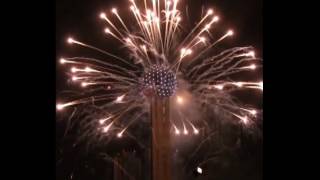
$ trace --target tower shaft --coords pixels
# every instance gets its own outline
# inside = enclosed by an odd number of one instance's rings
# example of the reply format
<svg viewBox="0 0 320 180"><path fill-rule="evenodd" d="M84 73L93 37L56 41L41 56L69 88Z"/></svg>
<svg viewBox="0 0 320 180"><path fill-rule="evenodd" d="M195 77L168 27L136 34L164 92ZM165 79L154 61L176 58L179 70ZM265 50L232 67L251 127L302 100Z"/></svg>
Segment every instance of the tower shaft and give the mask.
<svg viewBox="0 0 320 180"><path fill-rule="evenodd" d="M151 108L152 130L152 172L153 180L172 180L171 169L171 152L170 129L170 110L169 112L170 104L170 98L165 98L153 97L151 101Z"/></svg>

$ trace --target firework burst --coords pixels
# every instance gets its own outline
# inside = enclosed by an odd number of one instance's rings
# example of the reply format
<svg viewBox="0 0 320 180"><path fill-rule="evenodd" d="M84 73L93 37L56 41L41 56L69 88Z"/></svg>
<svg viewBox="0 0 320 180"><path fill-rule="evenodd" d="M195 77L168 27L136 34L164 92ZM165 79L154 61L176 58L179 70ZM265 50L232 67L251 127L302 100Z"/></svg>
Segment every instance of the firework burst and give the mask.
<svg viewBox="0 0 320 180"><path fill-rule="evenodd" d="M261 111L250 106L245 106L236 100L233 92L248 89L263 91L263 81L254 82L236 81L232 78L240 79L243 72L258 71L262 64L261 58L257 58L252 47L237 47L224 50L212 56L212 49L234 35L234 30L227 29L220 36L212 35L213 29L218 29L219 17L213 9L208 9L202 16L199 22L191 29L184 33L184 13L180 10L183 5L177 0L157 0L138 2L130 0L129 7L120 11L129 11L132 15L132 22L126 23L121 16L121 12L114 8L99 14L98 18L105 22L104 33L113 38L126 48L127 57L120 57L112 53L93 46L72 37L67 38L66 42L71 45L78 45L106 55L106 61L87 57L65 57L60 59L60 64L68 67L70 80L81 88L79 98L57 103L56 108L59 112L69 108L80 114L87 114L82 118L78 117L82 128L81 137L88 137L92 139L106 139L128 137L135 138L134 132L129 129L135 124L143 124L148 126L149 100L150 96L156 96L160 98L172 98L172 107L171 129L173 134L179 136L187 136L192 135L197 136L202 129L212 130L209 121L216 117L202 115L207 111L212 111L216 114L222 114L231 119L231 123L239 124L249 127L254 126L255 122Z"/></svg>

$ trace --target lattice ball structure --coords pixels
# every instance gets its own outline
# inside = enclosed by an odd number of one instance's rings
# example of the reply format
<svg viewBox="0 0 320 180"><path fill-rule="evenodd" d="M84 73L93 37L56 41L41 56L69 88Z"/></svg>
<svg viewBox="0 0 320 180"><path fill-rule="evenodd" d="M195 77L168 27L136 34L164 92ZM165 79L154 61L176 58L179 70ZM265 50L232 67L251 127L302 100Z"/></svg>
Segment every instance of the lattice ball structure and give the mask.
<svg viewBox="0 0 320 180"><path fill-rule="evenodd" d="M175 92L177 88L177 82L175 74L168 68L164 66L160 65L152 65L149 70L147 70L143 76L143 83L144 91L148 91L152 90L153 94L163 98L165 97L169 97L175 94Z"/></svg>

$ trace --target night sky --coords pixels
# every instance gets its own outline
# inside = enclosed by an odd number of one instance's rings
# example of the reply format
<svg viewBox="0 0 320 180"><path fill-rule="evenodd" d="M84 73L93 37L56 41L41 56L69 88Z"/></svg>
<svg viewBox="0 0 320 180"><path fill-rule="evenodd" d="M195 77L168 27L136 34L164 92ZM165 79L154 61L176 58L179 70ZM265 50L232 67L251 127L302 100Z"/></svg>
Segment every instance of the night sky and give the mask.
<svg viewBox="0 0 320 180"><path fill-rule="evenodd" d="M100 20L98 16L101 11L108 11L113 7L117 7L121 14L129 13L128 0L56 0L56 56L89 56L93 53L82 48L70 48L65 42L66 38L70 35L81 41L87 42L103 49L111 49L113 52L118 50L114 46L118 46L111 39L106 37L103 31L106 23ZM221 21L219 23L220 27L225 30L231 27L235 32L235 36L223 45L230 47L251 45L255 47L257 56L262 56L262 0L189 0L187 4L193 8L189 8L189 14L192 14L190 21L194 23L200 15L201 11L201 5L205 5L205 7L212 7L219 15ZM113 179L109 176L112 171L112 164L106 161L99 159L95 154L103 152L103 147L97 148L91 151L86 151L84 147L73 147L75 139L72 134L64 136L64 132L66 125L63 120L58 118L56 125L56 180L69 179L72 177L77 180L88 179ZM247 176L235 177L231 177L232 172L219 176L221 180L224 179L230 179L257 180L262 179L262 163L258 156L262 156L262 150L259 144L259 147L248 148L254 151L261 151L254 154L258 157L252 159L243 164L239 163L238 168L251 169L256 172ZM59 91L73 88L68 85L64 71L66 69L57 66L57 76L56 80L58 100L59 100ZM127 147L134 149L134 145L132 145L128 142ZM115 153L119 150L115 148L109 153ZM247 145L252 147L252 144ZM248 163L253 160L253 163Z"/></svg>

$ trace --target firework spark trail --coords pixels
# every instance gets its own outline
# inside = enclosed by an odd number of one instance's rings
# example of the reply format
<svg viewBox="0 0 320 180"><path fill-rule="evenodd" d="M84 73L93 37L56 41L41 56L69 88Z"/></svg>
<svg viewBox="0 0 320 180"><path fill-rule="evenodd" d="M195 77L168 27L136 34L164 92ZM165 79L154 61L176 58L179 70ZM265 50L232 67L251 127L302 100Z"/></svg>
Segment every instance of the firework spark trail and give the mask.
<svg viewBox="0 0 320 180"><path fill-rule="evenodd" d="M252 49L249 47L235 47L237 48L228 49L215 56L202 60L202 62L197 64L191 63L189 66L192 68L187 72L187 76L188 76L192 79L196 76L198 71L202 68L210 64L212 65L210 66L215 66L221 62L224 62L225 60L234 58L238 57L238 55L235 55L240 52L241 53L244 51L249 51Z"/></svg>
<svg viewBox="0 0 320 180"><path fill-rule="evenodd" d="M68 43L72 44L74 43L82 46L85 47L89 48L104 54L108 56L112 57L119 60L127 65L131 66L132 67L136 68L137 67L132 64L133 63L128 63L127 60L126 60L111 53L107 52L103 50L87 44L77 41L71 38L68 38Z"/></svg>
<svg viewBox="0 0 320 180"><path fill-rule="evenodd" d="M183 130L183 132L186 136L188 133L189 132L187 127L186 124L189 124L193 131L192 132L197 135L199 132L199 131L195 126L190 120L188 120L187 116L186 116L182 113L180 109L178 110L178 114L180 118L179 118L182 124ZM175 132L180 132L179 128L175 125L176 124L172 122L172 123L174 126ZM178 134L180 133L175 133ZM185 123L186 122L188 123Z"/></svg>
<svg viewBox="0 0 320 180"><path fill-rule="evenodd" d="M231 30L228 31L228 32L217 40L205 49L200 52L194 59L193 57L193 61L198 59L199 58L209 50L215 46L215 45L223 40L229 36L232 36L233 35L233 31Z"/></svg>
<svg viewBox="0 0 320 180"><path fill-rule="evenodd" d="M242 108L238 103L236 103L231 99L224 96L219 96L211 94L207 95L205 95L202 93L198 96L205 96L205 98L201 99L200 100L201 103L206 104L209 106L213 104L215 104L215 106L219 108L220 111L223 111L229 114L231 114L235 116L240 119L246 124L247 121L252 120L247 118L249 117L249 116L257 113L256 110L250 110ZM248 115L244 116L243 117L239 115L232 111L231 110L237 111L242 110L248 114ZM225 103L223 104L215 101L222 101ZM245 119L246 122L244 122L244 117L246 117ZM197 93L196 93L194 94L199 94Z"/></svg>
<svg viewBox="0 0 320 180"><path fill-rule="evenodd" d="M92 133L92 138L96 138L95 139L100 137L100 139L98 139L106 144L103 145L107 145L113 140L111 139L115 136L110 136L111 131L117 131L121 132L122 128L116 127L114 127L107 132L109 133L101 133L93 131L88 130L87 132L90 133ZM135 141L142 149L147 149L147 146L144 144L136 137L132 134L130 132L126 131L126 137L130 138L130 139ZM120 133L117 133L117 138L122 138L122 134L120 137L118 134Z"/></svg>
<svg viewBox="0 0 320 180"><path fill-rule="evenodd" d="M178 27L180 27L180 24L179 23L181 22L181 18L179 17L177 17L176 22L174 26L173 32L170 39L172 40L170 41L168 47L170 48L172 46L174 39L175 36L174 36L176 32Z"/></svg>
<svg viewBox="0 0 320 180"><path fill-rule="evenodd" d="M136 142L141 148L146 149L147 149L147 146L144 144L136 137L127 131L126 132L126 137L128 137Z"/></svg>
<svg viewBox="0 0 320 180"><path fill-rule="evenodd" d="M179 135L180 133L180 131L174 123L174 122L171 121L171 123L174 129L176 135Z"/></svg>
<svg viewBox="0 0 320 180"><path fill-rule="evenodd" d="M189 157L189 159L192 159L201 148L204 144L206 141L210 140L211 137L216 135L217 133L218 132L213 132L209 134L206 138L202 140L199 144L191 154Z"/></svg>
<svg viewBox="0 0 320 180"><path fill-rule="evenodd" d="M195 127L193 123L186 118L186 121L189 123L193 130L194 134L198 134L199 132L199 130Z"/></svg>
<svg viewBox="0 0 320 180"><path fill-rule="evenodd" d="M117 134L119 138L120 137L122 136L122 135L130 126L131 125L143 115L147 113L146 110L145 112L141 112L141 113L133 117L127 125Z"/></svg>
<svg viewBox="0 0 320 180"><path fill-rule="evenodd" d="M138 83L138 81L133 79L119 76L116 76L113 74L105 72L99 72L99 74L97 75L93 75L83 74L79 73L79 74L74 73L72 76L72 80L75 81L82 82L81 86L85 87L90 84L90 81L93 81L92 83L98 83L97 79L98 80L105 79L104 83L108 84L110 83L106 80L110 80L110 82L114 82L115 81L119 83L120 84L133 85L137 83ZM87 82L85 81L89 81L89 82Z"/></svg>
<svg viewBox="0 0 320 180"><path fill-rule="evenodd" d="M200 166L200 167L209 162L210 161L212 161L217 159L220 157L218 155L220 154L218 153L209 158L199 163L198 162L198 166Z"/></svg>
<svg viewBox="0 0 320 180"><path fill-rule="evenodd" d="M130 70L121 66L114 64L108 63L108 62L92 58L84 57L74 57L70 58L61 58L60 62L62 63L60 64L65 64L66 62L63 61L68 60L69 62L66 63L72 64L88 65L92 65L100 68L108 70L110 72L114 72L127 77L138 77L133 73L138 71L136 71ZM101 65L94 64L94 65L91 63L88 63L91 62L101 64ZM84 60L89 61L89 62L80 62ZM77 60L75 61L69 61L70 60ZM117 69L119 70L116 70Z"/></svg>
<svg viewBox="0 0 320 180"><path fill-rule="evenodd" d="M75 108L69 117L67 121L67 123L63 137L65 137L67 133L70 128L72 119L77 111L77 108Z"/></svg>
<svg viewBox="0 0 320 180"><path fill-rule="evenodd" d="M121 135L117 137L121 137L124 131L124 129L115 127L111 128L112 126L116 125L116 122L120 123L121 117L133 109L137 108L138 106L137 104L133 103L128 103L130 104L121 109L108 115L109 118L101 119L99 121L95 121L89 120L96 117L94 115L90 116L89 115L86 119L82 120L83 124L81 126L83 130L81 136L79 137L79 141L88 137L96 138L104 134L111 132L115 130L121 130ZM131 134L127 131L126 136L129 137L134 140L140 145L138 146L145 148L145 145L144 145L136 138ZM96 128L97 124L102 126L101 131L92 131L92 128ZM106 125L103 125L107 123L105 122L110 122ZM101 121L104 120L103 122Z"/></svg>
<svg viewBox="0 0 320 180"><path fill-rule="evenodd" d="M245 82L239 81L235 82L227 81L221 81L218 83L217 83L214 85L211 84L212 81L206 81L202 83L200 82L196 84L192 84L193 90L196 94L196 92L201 93L202 91L202 94L206 93L214 95L212 92L214 90L222 91L222 89L224 93L229 93L236 90L241 90L249 88L263 90L263 85L262 81L258 82Z"/></svg>
<svg viewBox="0 0 320 180"><path fill-rule="evenodd" d="M190 36L194 35L194 33L199 27L206 19L208 17L212 14L213 14L213 10L209 9L211 10L208 10L207 14L203 17L191 31L184 39L181 43L182 44L183 44L187 41Z"/></svg>
<svg viewBox="0 0 320 180"><path fill-rule="evenodd" d="M237 66L238 65L243 62L244 61L237 63L229 68L226 69L226 71L222 72L217 75L214 75L214 73L206 73L201 76L204 79L200 79L198 80L199 82L203 81L208 82L216 80L219 78L227 76L241 72L247 71L251 71L256 69L256 66L252 66L252 65L244 67L238 68L236 68ZM210 76L213 75L215 76ZM204 78L205 77L207 78ZM211 79L208 79L209 78Z"/></svg>
<svg viewBox="0 0 320 180"><path fill-rule="evenodd" d="M108 140L105 145L109 144L111 141L113 136L110 136L110 132L111 133L119 131L116 137L121 138L125 130L126 132L126 137L128 137L136 142L141 148L146 149L147 147L136 137L130 133L131 132L126 131L132 123L138 119L147 112L145 111L147 110L143 110L145 108L139 108L143 111L137 115L128 120L130 123L124 128L120 127L116 127L123 125L119 121L123 115L133 109L137 109L140 105L133 106L132 104L131 107L127 106L124 107L126 108L121 109L116 112L112 112L105 118L103 118L98 121L94 120L82 127L87 130L85 130L83 135L81 136L90 136L87 134L91 134L92 138L96 139L100 137L100 140L103 141ZM98 131L92 131L88 125L88 124L94 128L96 128L96 124L103 125L101 128L98 128ZM92 119L96 119L95 115L87 117ZM118 120L118 124L115 124L116 120L117 118Z"/></svg>
<svg viewBox="0 0 320 180"><path fill-rule="evenodd" d="M240 67L238 66L240 65L244 62L251 60L251 58L244 58L246 59L241 59L232 65L226 68L222 71L216 75L215 73L219 71L218 70L214 70L214 67L210 67L210 69L197 76L198 77L194 80L198 82L208 80L213 81L219 78L224 76L228 76L232 74L241 72L246 71L252 71L256 69L257 67L257 65L252 64L248 66L244 66ZM215 76L212 76L213 75Z"/></svg>
<svg viewBox="0 0 320 180"><path fill-rule="evenodd" d="M256 113L257 115L257 110L253 109L246 109L236 105L224 104L220 104L219 102L219 106L223 107L227 107L229 110L224 109L226 110L224 111L228 111L231 114L237 117L245 123L249 121L250 120L252 119L249 119L249 116L251 116L255 117ZM245 114L247 115L241 116L240 115L233 112L231 112L231 109L236 111L240 111L240 114Z"/></svg>
<svg viewBox="0 0 320 180"><path fill-rule="evenodd" d="M122 166L113 158L107 154L105 153L99 155L103 156L103 159L110 161L118 167L125 175L131 179L135 179L134 178L127 170L126 172L126 169Z"/></svg>
<svg viewBox="0 0 320 180"><path fill-rule="evenodd" d="M227 63L229 63L234 59L229 59L229 61L217 67L211 66L209 70L211 70L201 73L199 73L198 74L199 69L198 69L194 71L198 75L196 79L196 74L193 75L193 81L198 83L205 82L205 84L207 84L211 82L209 81L214 81L218 78L222 76L226 76L237 73L245 71L253 71L259 67L261 67L254 64L247 66L238 67L240 64L245 62L254 60L256 59L248 58L243 58L245 59L238 60L237 63L236 63L231 66L225 67ZM203 78L206 77L208 78ZM211 78L213 79L208 79Z"/></svg>

